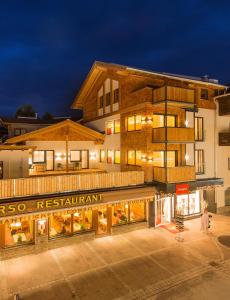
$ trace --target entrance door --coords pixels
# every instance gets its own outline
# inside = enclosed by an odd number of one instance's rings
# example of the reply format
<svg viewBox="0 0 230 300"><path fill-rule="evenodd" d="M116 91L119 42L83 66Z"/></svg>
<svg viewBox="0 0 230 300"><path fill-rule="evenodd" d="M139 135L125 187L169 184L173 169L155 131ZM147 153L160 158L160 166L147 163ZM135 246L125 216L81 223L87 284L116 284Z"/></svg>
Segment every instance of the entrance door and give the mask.
<svg viewBox="0 0 230 300"><path fill-rule="evenodd" d="M48 219L46 218L42 219L40 219L35 221L35 244L46 242L48 242Z"/></svg>
<svg viewBox="0 0 230 300"><path fill-rule="evenodd" d="M46 150L46 170L49 171L54 170L54 151L52 150Z"/></svg>
<svg viewBox="0 0 230 300"><path fill-rule="evenodd" d="M156 227L159 226L166 224L171 222L171 199L170 197L166 197L166 198L157 199L155 203L155 214L156 218L155 221Z"/></svg>
<svg viewBox="0 0 230 300"><path fill-rule="evenodd" d="M82 167L82 169L85 169L89 167L88 160L89 155L88 150L82 150L81 153Z"/></svg>

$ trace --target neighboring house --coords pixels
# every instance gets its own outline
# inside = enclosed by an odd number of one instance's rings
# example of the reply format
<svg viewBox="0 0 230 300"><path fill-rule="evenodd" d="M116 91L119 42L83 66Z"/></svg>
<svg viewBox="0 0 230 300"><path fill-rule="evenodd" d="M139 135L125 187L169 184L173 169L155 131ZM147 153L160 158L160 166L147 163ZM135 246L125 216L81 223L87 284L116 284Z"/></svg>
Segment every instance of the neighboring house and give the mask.
<svg viewBox="0 0 230 300"><path fill-rule="evenodd" d="M93 232L97 235L118 232L118 226L140 222L146 222L149 227L165 225L174 221L177 214L182 214L186 219L200 215L205 205L212 211L222 211L224 206L223 195L228 185L228 172L223 172L225 165L217 156L221 157L222 152L215 140L215 130L221 129L220 120L216 115L217 96L226 92L227 87L219 84L217 80L154 72L113 64L95 62L72 105L72 109L83 109L83 120L82 124L67 120L7 139L5 147L17 147L23 142L27 154L28 164L24 179L12 179L0 181L0 197L3 201L0 207L0 220L5 222L0 229L0 246L9 246L17 244L18 235L17 226L23 231L25 242L38 242L41 238L47 241L52 238L86 232ZM16 225L11 219L22 215L25 219L25 225L21 221ZM12 149L11 154L7 152L10 167L11 159L19 149ZM4 161L3 163L3 178L13 178L12 173L4 177ZM5 151L9 150L0 150L0 160ZM11 198L10 204L5 198ZM222 187L225 180L227 185Z"/></svg>

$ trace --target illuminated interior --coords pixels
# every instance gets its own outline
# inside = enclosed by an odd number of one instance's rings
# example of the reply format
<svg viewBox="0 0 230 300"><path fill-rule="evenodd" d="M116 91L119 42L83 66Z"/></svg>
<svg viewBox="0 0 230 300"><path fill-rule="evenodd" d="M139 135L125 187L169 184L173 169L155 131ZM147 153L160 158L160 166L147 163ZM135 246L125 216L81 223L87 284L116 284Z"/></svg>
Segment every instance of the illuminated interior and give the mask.
<svg viewBox="0 0 230 300"><path fill-rule="evenodd" d="M19 245L24 243L28 243L33 241L33 228L32 221L25 220L19 221L21 220L16 220L12 222L6 222L5 225L5 244L8 246Z"/></svg>

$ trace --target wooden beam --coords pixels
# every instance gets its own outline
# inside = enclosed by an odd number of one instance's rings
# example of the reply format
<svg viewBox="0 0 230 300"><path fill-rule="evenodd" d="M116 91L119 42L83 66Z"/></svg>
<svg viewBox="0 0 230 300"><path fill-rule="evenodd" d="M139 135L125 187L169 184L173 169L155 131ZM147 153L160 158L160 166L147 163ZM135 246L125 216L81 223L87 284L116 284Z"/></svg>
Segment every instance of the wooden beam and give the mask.
<svg viewBox="0 0 230 300"><path fill-rule="evenodd" d="M68 174L69 170L69 162L68 153L69 151L68 150L69 146L68 135L66 135L66 171Z"/></svg>

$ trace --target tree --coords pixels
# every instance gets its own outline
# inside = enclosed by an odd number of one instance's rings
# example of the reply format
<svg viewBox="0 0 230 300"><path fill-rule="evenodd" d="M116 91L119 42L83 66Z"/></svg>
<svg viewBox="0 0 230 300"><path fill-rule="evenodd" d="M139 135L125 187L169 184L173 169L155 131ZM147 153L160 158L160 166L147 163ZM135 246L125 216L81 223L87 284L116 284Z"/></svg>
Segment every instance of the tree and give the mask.
<svg viewBox="0 0 230 300"><path fill-rule="evenodd" d="M15 117L36 117L36 113L33 107L29 104L26 104L18 108L16 112Z"/></svg>
<svg viewBox="0 0 230 300"><path fill-rule="evenodd" d="M42 116L43 121L44 120L52 120L53 119L53 115L51 113L47 112Z"/></svg>

